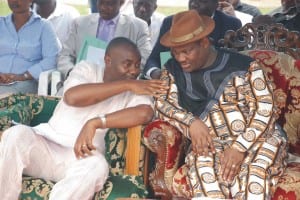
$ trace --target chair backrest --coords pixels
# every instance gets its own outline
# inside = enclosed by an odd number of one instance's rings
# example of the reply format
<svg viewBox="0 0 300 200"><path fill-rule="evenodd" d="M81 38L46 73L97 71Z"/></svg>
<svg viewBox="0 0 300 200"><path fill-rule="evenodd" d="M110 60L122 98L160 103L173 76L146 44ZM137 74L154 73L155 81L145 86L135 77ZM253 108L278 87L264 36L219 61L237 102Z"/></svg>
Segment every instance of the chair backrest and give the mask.
<svg viewBox="0 0 300 200"><path fill-rule="evenodd" d="M293 31L289 31L280 24L256 24L250 23L235 32L234 31L230 31L225 34L224 39L220 41L224 47L236 50L253 58L258 61L261 65L272 84L274 91L274 102L279 110L278 115L278 122L286 132L288 136L290 145L289 151L292 153L300 152L300 59L300 36L299 32Z"/></svg>
<svg viewBox="0 0 300 200"><path fill-rule="evenodd" d="M278 52L283 52L290 55L296 59L300 59L300 34L296 31L290 31L281 24L276 23L272 24L261 24L249 23L244 26L236 31L231 30L226 32L223 40L222 38L219 42L222 46L230 49L234 49L238 51L259 49L260 50L272 50Z"/></svg>

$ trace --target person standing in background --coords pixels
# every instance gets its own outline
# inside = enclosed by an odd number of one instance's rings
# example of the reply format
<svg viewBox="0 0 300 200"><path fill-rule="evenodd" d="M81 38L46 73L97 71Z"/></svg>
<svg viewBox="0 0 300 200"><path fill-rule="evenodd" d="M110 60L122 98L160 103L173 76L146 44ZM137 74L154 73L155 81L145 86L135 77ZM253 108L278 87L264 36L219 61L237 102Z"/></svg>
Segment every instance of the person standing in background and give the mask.
<svg viewBox="0 0 300 200"><path fill-rule="evenodd" d="M270 15L272 16L276 23L281 23L288 29L292 31L296 31L300 32L300 0L281 0L281 7L271 12Z"/></svg>
<svg viewBox="0 0 300 200"><path fill-rule="evenodd" d="M156 42L159 35L159 31L163 20L165 17L165 16L157 12L156 13L157 4L157 0L133 0L133 7L135 16L145 21L148 25L151 39L152 47L154 46Z"/></svg>
<svg viewBox="0 0 300 200"><path fill-rule="evenodd" d="M66 41L69 36L70 32L71 26L73 19L80 16L79 12L73 7L65 4L61 3L57 0L33 0L33 10L43 18L46 19L51 22L55 31L57 36L62 44Z"/></svg>
<svg viewBox="0 0 300 200"><path fill-rule="evenodd" d="M65 79L70 70L75 66L75 63L85 38L88 36L96 37L97 38L108 43L111 40L116 37L125 37L133 41L138 47L141 53L142 57L142 68L151 52L151 45L149 31L147 24L142 20L138 18L120 13L120 9L124 0L98 0L98 7L99 13L95 13L88 15L79 17L74 20L72 25L70 34L68 39L63 45L63 49L59 55L58 62L58 70L62 72Z"/></svg>
<svg viewBox="0 0 300 200"><path fill-rule="evenodd" d="M254 17L258 16L262 14L258 8L252 5L244 3L239 0L231 0L231 4L233 5L234 9L243 13L246 13L252 15Z"/></svg>
<svg viewBox="0 0 300 200"><path fill-rule="evenodd" d="M225 14L233 16L241 20L243 26L248 23L251 23L253 18L253 16L249 14L239 11L234 9L233 4L232 5L233 0L219 0L218 9L219 10L225 13Z"/></svg>
<svg viewBox="0 0 300 200"><path fill-rule="evenodd" d="M214 29L209 36L212 41L214 45L218 46L218 41L223 38L227 30L236 30L242 26L241 21L235 17L227 15L221 11L217 10L218 4L218 0L189 0L188 4L189 10L193 9L197 11L199 15L205 15L210 17L214 19L216 25ZM144 76L149 79L154 78L159 78L161 69L161 65L165 64L160 62L160 53L163 52L170 51L170 48L166 47L160 43L160 39L164 33L166 33L171 28L172 20L173 16L169 16L164 19L161 27L158 39L146 63L144 70Z"/></svg>

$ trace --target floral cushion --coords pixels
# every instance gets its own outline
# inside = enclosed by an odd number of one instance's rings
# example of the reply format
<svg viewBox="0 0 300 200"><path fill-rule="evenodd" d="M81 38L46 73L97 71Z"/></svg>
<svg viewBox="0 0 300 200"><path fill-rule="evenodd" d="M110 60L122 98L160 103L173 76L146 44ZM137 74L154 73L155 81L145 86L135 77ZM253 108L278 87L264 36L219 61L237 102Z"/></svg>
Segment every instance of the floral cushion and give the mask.
<svg viewBox="0 0 300 200"><path fill-rule="evenodd" d="M29 106L24 103L20 102L8 107L1 107L0 110L0 132L10 127L15 123L18 123L25 124L29 125L32 118L31 109Z"/></svg>
<svg viewBox="0 0 300 200"><path fill-rule="evenodd" d="M12 126L14 122L33 126L39 124L39 123L48 121L53 112L55 107L59 100L59 98L53 97L47 97L43 96L31 95L14 94L7 97L0 99L0 132Z"/></svg>
<svg viewBox="0 0 300 200"><path fill-rule="evenodd" d="M107 133L105 137L106 151L106 158L108 162L111 167L110 171L111 175L120 175L124 174L125 164L125 154L127 139L126 135L127 131L127 129L110 129ZM145 153L146 149L144 144L141 144L139 164L139 176L143 176L145 160Z"/></svg>
<svg viewBox="0 0 300 200"><path fill-rule="evenodd" d="M300 198L300 163L290 163L287 168L286 171L279 181L279 183L275 192L273 196L272 200L299 200Z"/></svg>
<svg viewBox="0 0 300 200"><path fill-rule="evenodd" d="M106 182L103 189L99 192L96 193L93 199L96 200L114 200L117 198L126 197L143 198L147 197L148 193L140 176L129 176L121 175L119 176L110 176ZM25 200L43 200L48 199L51 191L55 183L50 181L46 181L42 179L29 177L24 175L22 183L22 191L20 199Z"/></svg>

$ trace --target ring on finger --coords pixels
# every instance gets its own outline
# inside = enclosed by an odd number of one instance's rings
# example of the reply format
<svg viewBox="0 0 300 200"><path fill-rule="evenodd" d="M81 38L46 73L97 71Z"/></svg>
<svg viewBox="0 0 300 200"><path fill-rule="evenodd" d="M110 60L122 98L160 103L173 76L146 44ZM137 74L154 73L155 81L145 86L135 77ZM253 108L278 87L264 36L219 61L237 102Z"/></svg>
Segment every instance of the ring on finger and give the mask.
<svg viewBox="0 0 300 200"><path fill-rule="evenodd" d="M237 166L234 164L230 167L235 168Z"/></svg>
<svg viewBox="0 0 300 200"><path fill-rule="evenodd" d="M84 144L80 147L85 148L88 146Z"/></svg>

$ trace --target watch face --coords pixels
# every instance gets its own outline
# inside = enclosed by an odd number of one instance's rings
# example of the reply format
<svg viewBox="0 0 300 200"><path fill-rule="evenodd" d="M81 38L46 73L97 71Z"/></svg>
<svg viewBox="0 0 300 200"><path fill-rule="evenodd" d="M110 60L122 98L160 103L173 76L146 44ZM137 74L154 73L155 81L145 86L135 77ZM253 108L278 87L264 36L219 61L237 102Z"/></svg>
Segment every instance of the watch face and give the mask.
<svg viewBox="0 0 300 200"><path fill-rule="evenodd" d="M23 75L25 79L28 79L29 77L29 75L26 71Z"/></svg>

